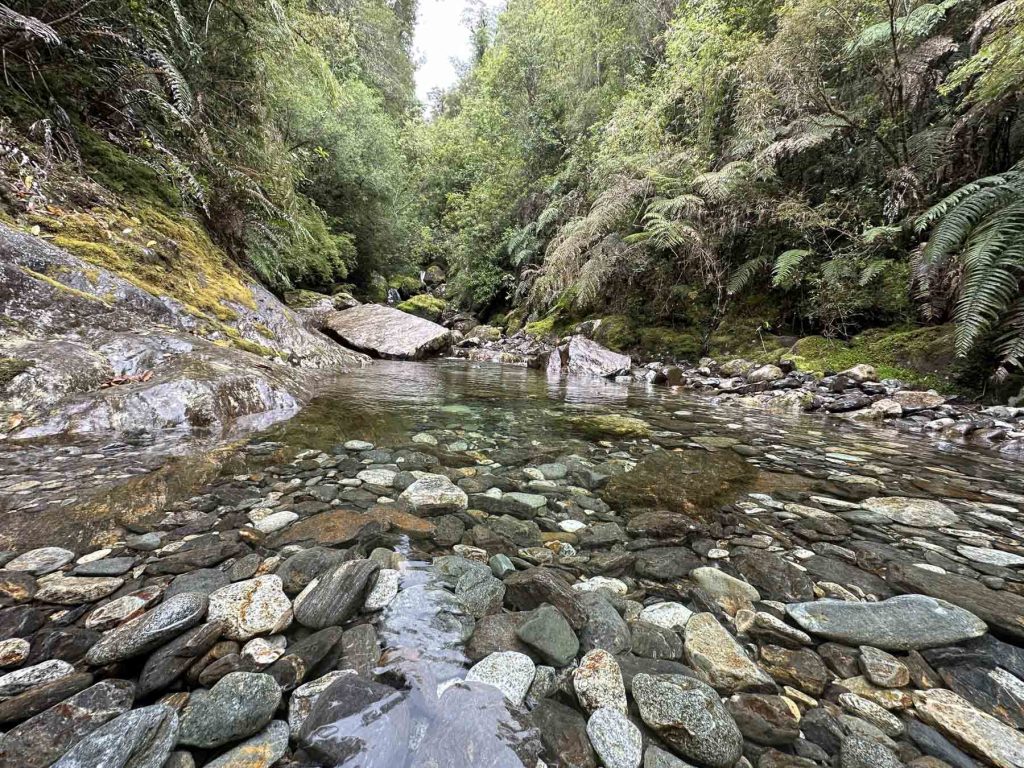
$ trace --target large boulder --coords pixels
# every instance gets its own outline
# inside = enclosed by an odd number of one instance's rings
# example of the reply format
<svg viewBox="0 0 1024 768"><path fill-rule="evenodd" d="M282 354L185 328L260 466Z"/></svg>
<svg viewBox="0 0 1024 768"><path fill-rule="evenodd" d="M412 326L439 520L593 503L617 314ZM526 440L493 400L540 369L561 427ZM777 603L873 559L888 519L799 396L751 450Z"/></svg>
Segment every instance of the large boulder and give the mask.
<svg viewBox="0 0 1024 768"><path fill-rule="evenodd" d="M382 358L393 359L419 359L442 349L451 343L451 332L443 326L400 310L378 304L367 304L346 310L332 313L324 318L324 328L347 346Z"/></svg>
<svg viewBox="0 0 1024 768"><path fill-rule="evenodd" d="M612 377L621 373L628 373L632 365L630 356L614 352L583 336L573 336L570 340L566 350L567 361L564 368L571 374L577 374L606 377Z"/></svg>

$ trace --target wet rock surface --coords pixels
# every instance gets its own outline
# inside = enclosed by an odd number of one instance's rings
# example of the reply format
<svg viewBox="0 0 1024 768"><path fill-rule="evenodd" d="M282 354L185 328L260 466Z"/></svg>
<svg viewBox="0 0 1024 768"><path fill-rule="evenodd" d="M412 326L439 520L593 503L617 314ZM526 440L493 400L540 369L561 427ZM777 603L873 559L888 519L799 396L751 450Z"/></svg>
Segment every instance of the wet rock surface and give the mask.
<svg viewBox="0 0 1024 768"><path fill-rule="evenodd" d="M372 395L402 417L388 437L346 430L312 449L313 421L248 442L233 469L91 549L15 548L0 561L0 765L328 768L335 765L580 767L833 768L1014 766L1024 765L1024 608L1023 486L997 454L971 458L902 441L896 433L853 425L831 432L732 408L696 410L694 401L633 395L629 385L591 377L595 401L553 413L547 381L523 369L522 398L506 408L466 368L416 367L417 372L471 377L457 398L403 400L395 392L412 380L376 380ZM644 423L644 429L558 430L582 411L602 410ZM521 375L502 370L502 393Z"/></svg>

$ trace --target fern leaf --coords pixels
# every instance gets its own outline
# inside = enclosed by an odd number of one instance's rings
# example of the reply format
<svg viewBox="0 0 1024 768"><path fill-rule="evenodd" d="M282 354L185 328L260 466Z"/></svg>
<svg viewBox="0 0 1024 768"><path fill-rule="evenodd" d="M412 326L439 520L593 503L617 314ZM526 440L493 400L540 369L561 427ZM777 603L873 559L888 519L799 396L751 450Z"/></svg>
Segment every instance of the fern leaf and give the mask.
<svg viewBox="0 0 1024 768"><path fill-rule="evenodd" d="M774 287L792 287L800 280L796 280L799 268L804 259L811 255L811 251L804 249L790 249L780 254L776 259L773 267L772 280Z"/></svg>

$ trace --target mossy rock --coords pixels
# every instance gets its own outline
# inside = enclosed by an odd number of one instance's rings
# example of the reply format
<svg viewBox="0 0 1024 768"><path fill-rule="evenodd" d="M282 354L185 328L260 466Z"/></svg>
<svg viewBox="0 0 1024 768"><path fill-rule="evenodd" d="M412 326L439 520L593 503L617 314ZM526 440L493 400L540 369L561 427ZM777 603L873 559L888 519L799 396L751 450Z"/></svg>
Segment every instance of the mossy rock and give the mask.
<svg viewBox="0 0 1024 768"><path fill-rule="evenodd" d="M152 295L172 297L182 303L193 315L231 323L239 315L228 304L235 304L254 309L256 305L247 277L210 238L199 222L179 211L148 204L134 206L102 207L53 215L31 214L27 218L26 224L37 225L53 244L98 267L109 269Z"/></svg>
<svg viewBox="0 0 1024 768"><path fill-rule="evenodd" d="M892 378L899 379L914 387L931 388L947 392L955 391L954 378L957 365L954 347L954 329L952 325L917 328L871 329L847 341L814 336L801 339L790 349L789 354L800 370L821 374L840 372L859 364L867 364L874 367L882 379Z"/></svg>
<svg viewBox="0 0 1024 768"><path fill-rule="evenodd" d="M429 294L420 294L400 303L396 308L400 310L434 322L438 322L447 306L445 301Z"/></svg>
<svg viewBox="0 0 1024 768"><path fill-rule="evenodd" d="M423 290L423 286L419 277L411 275L398 275L392 277L388 282L388 286L398 291L403 299L409 299L417 295Z"/></svg>
<svg viewBox="0 0 1024 768"><path fill-rule="evenodd" d="M717 508L735 500L752 486L756 477L756 470L731 450L716 451L690 450L680 452L657 450L640 460L632 471L611 477L601 497L612 507L628 515L648 510L665 510L682 514L698 519L709 519Z"/></svg>
<svg viewBox="0 0 1024 768"><path fill-rule="evenodd" d="M638 418L615 414L586 414L577 416L567 417L567 421L570 426L592 439L602 439L610 437L626 438L631 437L646 437L650 435L652 429L648 423Z"/></svg>
<svg viewBox="0 0 1024 768"><path fill-rule="evenodd" d="M701 349L700 333L694 329L677 329L666 327L649 327L638 330L639 340L638 348L645 356L657 358L669 358L683 360L695 361L700 357Z"/></svg>
<svg viewBox="0 0 1024 768"><path fill-rule="evenodd" d="M611 315L600 318L600 322L594 332L593 339L608 348L616 351L623 352L634 349L640 339L633 321L627 315Z"/></svg>
<svg viewBox="0 0 1024 768"><path fill-rule="evenodd" d="M32 366L32 362L15 358L0 357L0 389L2 389L16 377L27 370Z"/></svg>
<svg viewBox="0 0 1024 768"><path fill-rule="evenodd" d="M287 306L293 309L306 309L314 307L326 300L331 302L331 297L316 292L303 289L288 291L284 293L284 300Z"/></svg>

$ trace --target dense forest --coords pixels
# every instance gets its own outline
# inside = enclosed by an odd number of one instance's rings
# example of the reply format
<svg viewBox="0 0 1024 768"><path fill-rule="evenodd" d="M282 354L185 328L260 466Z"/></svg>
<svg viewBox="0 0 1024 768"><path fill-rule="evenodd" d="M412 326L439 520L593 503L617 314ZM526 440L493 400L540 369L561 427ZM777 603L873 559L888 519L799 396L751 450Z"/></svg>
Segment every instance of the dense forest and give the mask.
<svg viewBox="0 0 1024 768"><path fill-rule="evenodd" d="M0 5L0 39L3 49L0 216L47 230L47 217L134 200L195 216L219 248L278 292L353 283L369 295L435 264L447 270L447 302L509 328L553 333L587 317L605 317L606 342L621 347L649 343L692 358L708 350L731 327L845 338L867 329L953 324L955 351L998 373L1014 372L1024 361L1024 134L1019 114L1024 80L1024 4L1019 0L692 0L513 0L497 15L482 8L470 18L475 49L458 85L421 106L413 92L415 0L39 0Z"/></svg>

